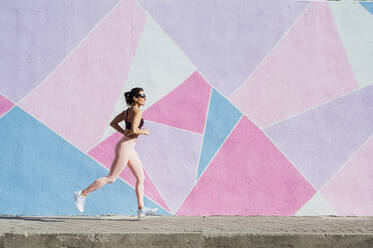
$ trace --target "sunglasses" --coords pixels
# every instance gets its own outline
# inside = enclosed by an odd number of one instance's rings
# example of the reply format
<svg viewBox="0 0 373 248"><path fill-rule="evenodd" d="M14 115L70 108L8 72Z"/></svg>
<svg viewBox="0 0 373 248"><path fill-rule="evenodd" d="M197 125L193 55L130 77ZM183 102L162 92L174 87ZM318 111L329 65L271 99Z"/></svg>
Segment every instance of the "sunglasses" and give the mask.
<svg viewBox="0 0 373 248"><path fill-rule="evenodd" d="M137 94L136 97L140 97L144 99L146 98L146 95L144 94Z"/></svg>

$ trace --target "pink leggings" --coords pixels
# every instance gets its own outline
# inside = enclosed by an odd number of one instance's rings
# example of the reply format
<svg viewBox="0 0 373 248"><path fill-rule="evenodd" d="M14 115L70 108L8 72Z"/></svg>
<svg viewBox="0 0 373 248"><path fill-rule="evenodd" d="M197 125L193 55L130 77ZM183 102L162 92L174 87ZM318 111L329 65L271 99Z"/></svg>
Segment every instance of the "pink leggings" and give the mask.
<svg viewBox="0 0 373 248"><path fill-rule="evenodd" d="M135 189L138 202L138 207L143 209L144 205L143 201L144 191L144 183L145 177L142 164L139 158L137 153L134 148L136 142L135 139L130 139L125 136L120 140L119 140L115 147L115 157L112 163L110 171L108 175L104 177L98 179L85 189L82 191L87 195L92 192L100 188L109 183L114 183L119 176L122 172L127 164L137 180Z"/></svg>

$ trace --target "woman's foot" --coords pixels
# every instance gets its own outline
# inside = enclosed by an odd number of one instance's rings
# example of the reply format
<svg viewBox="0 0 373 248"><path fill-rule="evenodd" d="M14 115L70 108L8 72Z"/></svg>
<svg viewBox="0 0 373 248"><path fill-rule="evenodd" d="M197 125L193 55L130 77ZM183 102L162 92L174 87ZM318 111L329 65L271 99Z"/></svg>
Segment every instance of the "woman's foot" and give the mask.
<svg viewBox="0 0 373 248"><path fill-rule="evenodd" d="M86 198L87 197L82 195L82 190L74 192L75 207L76 207L79 212L83 212L84 210L84 206Z"/></svg>
<svg viewBox="0 0 373 248"><path fill-rule="evenodd" d="M137 210L137 214L138 218L140 218L150 215L154 214L154 213L160 209L156 208L150 208L144 207L143 209L139 209Z"/></svg>

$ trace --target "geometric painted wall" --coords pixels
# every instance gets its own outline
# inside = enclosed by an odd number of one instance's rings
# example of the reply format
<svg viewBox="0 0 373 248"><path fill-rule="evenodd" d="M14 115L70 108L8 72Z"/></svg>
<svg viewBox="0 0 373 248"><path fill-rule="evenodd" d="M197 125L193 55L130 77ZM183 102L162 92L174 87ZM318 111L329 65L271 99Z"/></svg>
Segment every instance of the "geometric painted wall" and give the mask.
<svg viewBox="0 0 373 248"><path fill-rule="evenodd" d="M76 215L72 193L89 185L94 180L107 174L114 156L114 146L122 136L109 125L113 117L126 108L123 93L135 86L143 87L148 97L143 116L152 134L138 138L136 147L145 169L145 205L159 208L161 215L344 215L373 216L373 69L373 2L336 2L283 0L273 1L254 0L206 1L137 0L61 1L52 5L46 0L24 1L7 1L0 11L0 29L2 36L0 47L0 161L0 203L0 214L55 215ZM135 178L126 166L118 181L96 191L88 197L84 214L135 214L136 208Z"/></svg>

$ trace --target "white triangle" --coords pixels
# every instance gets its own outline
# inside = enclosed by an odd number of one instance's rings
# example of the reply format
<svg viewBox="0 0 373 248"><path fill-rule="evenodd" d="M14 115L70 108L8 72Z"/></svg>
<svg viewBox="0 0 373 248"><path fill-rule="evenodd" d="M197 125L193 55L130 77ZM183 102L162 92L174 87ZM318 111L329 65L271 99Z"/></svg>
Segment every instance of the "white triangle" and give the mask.
<svg viewBox="0 0 373 248"><path fill-rule="evenodd" d="M143 110L145 110L155 103L185 81L196 69L196 68L186 56L152 18L149 15L147 21L144 26L142 35L139 43L132 63L129 72L126 82L112 115L112 119L120 112L127 108L124 98L124 92L129 90L134 87L143 87L147 97L147 104ZM101 141L105 139L116 131L108 125L102 137Z"/></svg>
<svg viewBox="0 0 373 248"><path fill-rule="evenodd" d="M318 192L303 206L303 207L299 209L295 215L296 216L313 216L326 215L330 215L337 216L338 214L329 204L322 195Z"/></svg>
<svg viewBox="0 0 373 248"><path fill-rule="evenodd" d="M373 72L372 68L373 54L373 15L357 2L329 2L335 22L339 32L343 44L350 62L352 70L360 87L362 87L373 84Z"/></svg>

